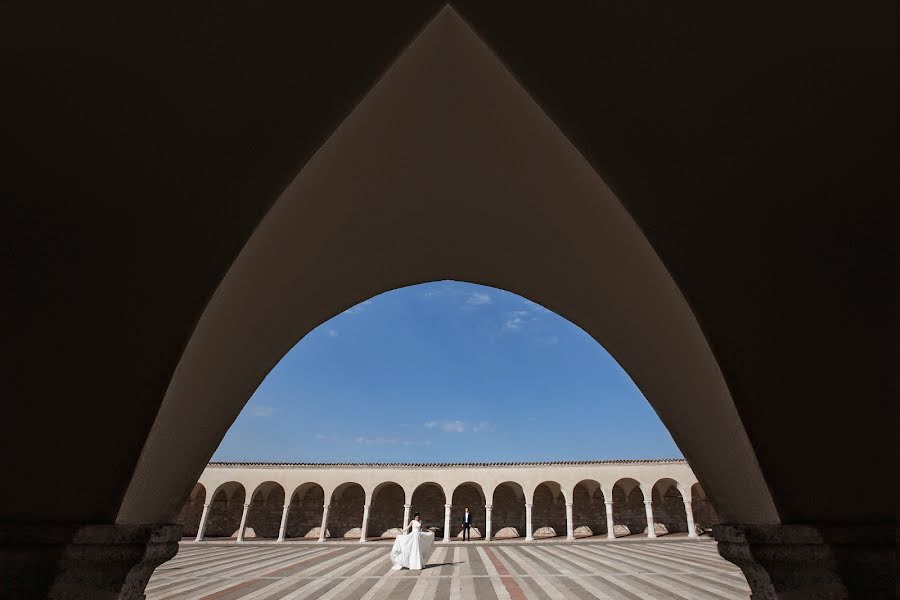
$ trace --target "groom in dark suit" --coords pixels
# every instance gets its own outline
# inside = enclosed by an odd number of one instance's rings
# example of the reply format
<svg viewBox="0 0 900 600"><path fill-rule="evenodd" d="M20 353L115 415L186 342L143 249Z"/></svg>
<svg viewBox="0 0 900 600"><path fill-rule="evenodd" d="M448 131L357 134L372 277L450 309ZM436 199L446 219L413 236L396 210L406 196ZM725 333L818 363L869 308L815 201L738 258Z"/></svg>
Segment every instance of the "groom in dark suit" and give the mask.
<svg viewBox="0 0 900 600"><path fill-rule="evenodd" d="M465 511L463 517L462 527L463 541L470 541L470 529L472 522L472 517L468 507L465 507Z"/></svg>

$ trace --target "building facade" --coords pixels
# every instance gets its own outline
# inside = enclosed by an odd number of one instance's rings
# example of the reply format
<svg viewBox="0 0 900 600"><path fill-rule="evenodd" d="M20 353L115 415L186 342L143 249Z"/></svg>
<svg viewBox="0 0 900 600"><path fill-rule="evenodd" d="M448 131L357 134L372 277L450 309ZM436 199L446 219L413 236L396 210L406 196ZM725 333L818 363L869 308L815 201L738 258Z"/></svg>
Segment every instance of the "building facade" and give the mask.
<svg viewBox="0 0 900 600"><path fill-rule="evenodd" d="M425 527L431 527L444 542L461 535L462 512L468 507L474 523L473 539L543 538L561 536L571 540L577 537L602 536L609 538L641 534L651 538L681 531L694 538L709 530L719 519L686 461L670 460L447 464L332 464L210 463L204 471L179 516L185 535L199 541L217 538L286 540L291 539L338 539L366 541L393 537L414 513L420 513Z"/></svg>

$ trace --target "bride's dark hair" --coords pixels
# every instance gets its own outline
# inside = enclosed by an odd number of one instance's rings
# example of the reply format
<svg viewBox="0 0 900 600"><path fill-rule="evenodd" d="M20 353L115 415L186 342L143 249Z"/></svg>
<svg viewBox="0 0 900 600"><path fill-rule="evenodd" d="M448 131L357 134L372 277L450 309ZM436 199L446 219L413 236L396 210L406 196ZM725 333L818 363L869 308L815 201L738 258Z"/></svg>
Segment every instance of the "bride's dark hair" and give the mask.
<svg viewBox="0 0 900 600"><path fill-rule="evenodd" d="M418 513L417 511L414 516L414 518L417 517L421 516L420 515L419 511Z"/></svg>

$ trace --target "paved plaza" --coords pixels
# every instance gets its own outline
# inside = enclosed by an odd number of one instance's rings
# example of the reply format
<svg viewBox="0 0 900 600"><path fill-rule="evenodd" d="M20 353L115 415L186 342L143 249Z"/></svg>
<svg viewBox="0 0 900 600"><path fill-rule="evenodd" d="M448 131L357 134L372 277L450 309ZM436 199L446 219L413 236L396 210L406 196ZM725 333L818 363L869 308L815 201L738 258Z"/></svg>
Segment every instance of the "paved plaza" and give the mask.
<svg viewBox="0 0 900 600"><path fill-rule="evenodd" d="M419 571L391 571L388 555L390 546L388 542L350 543L182 543L177 556L157 569L146 588L148 600L178 599L227 600L318 598L324 600L413 600L448 599L549 600L604 599L624 600L649 599L749 599L750 591L740 570L720 557L712 540L673 539L667 540L626 539L614 542L583 540L573 543L540 542L476 543L437 544L426 569Z"/></svg>

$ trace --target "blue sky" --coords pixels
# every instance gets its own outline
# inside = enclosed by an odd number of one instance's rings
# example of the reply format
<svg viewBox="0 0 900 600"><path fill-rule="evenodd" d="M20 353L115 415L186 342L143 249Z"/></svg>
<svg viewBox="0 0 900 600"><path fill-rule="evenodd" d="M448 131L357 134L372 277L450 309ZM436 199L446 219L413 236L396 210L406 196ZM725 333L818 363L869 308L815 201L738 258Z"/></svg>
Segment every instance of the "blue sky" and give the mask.
<svg viewBox="0 0 900 600"><path fill-rule="evenodd" d="M569 460L682 457L668 432L630 378L598 343L571 322L520 296L492 288L459 282L445 281L402 288L372 298L327 321L295 345L264 380L225 437L212 459L219 461L358 462L445 462Z"/></svg>

